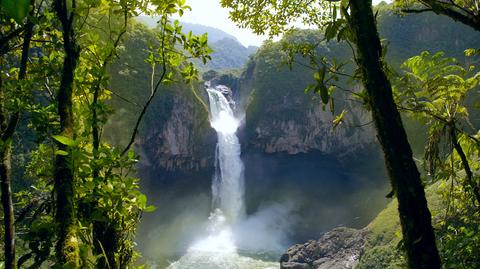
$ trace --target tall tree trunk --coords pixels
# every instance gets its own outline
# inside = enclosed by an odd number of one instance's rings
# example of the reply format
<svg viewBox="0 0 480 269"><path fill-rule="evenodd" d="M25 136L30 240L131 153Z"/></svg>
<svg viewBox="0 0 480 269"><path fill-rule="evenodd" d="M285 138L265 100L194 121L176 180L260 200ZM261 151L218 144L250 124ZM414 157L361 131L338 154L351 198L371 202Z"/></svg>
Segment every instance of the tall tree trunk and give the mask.
<svg viewBox="0 0 480 269"><path fill-rule="evenodd" d="M420 269L433 269L440 268L441 264L435 241L435 237L431 223L431 218L420 176L412 155L412 151L398 111L393 99L391 85L385 73L381 57L381 46L372 9L371 0L350 0L350 14L348 18L348 23L353 32L357 54L357 63L361 71L364 86L368 94L369 104L371 108L377 132L377 136L382 146L388 171L393 189L398 201L398 207L403 236L403 240L406 251L409 268Z"/></svg>
<svg viewBox="0 0 480 269"><path fill-rule="evenodd" d="M1 78L0 79L0 119L2 127L2 131L0 143L0 169L1 199L4 216L4 228L5 232L4 237L4 244L5 266L6 269L12 269L16 268L15 251L15 237L14 212L11 187L12 150L13 137L20 119L20 111L14 111L7 122L7 114L4 107L4 95ZM18 80L19 82L26 78L29 51L34 25L30 18L27 18L24 35ZM17 90L21 91L20 85ZM32 0L32 5L34 4Z"/></svg>
<svg viewBox="0 0 480 269"><path fill-rule="evenodd" d="M4 244L5 268L15 268L15 240L14 217L14 212L12 200L11 183L11 148L13 133L12 122L14 126L18 120L14 118L15 114L13 114L8 123L6 113L4 106L5 100L3 85L0 77L0 113L2 128L0 151L0 169L1 191L1 200L3 209L4 221Z"/></svg>
<svg viewBox="0 0 480 269"><path fill-rule="evenodd" d="M56 199L56 221L58 226L56 250L57 263L60 265L67 264L70 266L79 267L79 261L78 244L76 234L76 215L74 191L74 181L73 162L71 154L65 155L56 154L54 177L55 181L54 188ZM60 119L61 136L67 137L73 140L74 128L72 109L72 100L74 75L79 55L79 48L76 43L75 36L75 32L73 27L75 14L75 0L72 0L71 8L67 6L67 1L63 0L55 0L54 5L56 13L62 25L64 47L65 55L60 86L57 94L58 112ZM57 149L69 152L68 146L61 143L57 143Z"/></svg>
<svg viewBox="0 0 480 269"><path fill-rule="evenodd" d="M15 239L14 216L11 187L11 140L9 141L2 141L2 148L0 152L1 160L0 166L1 188L1 200L3 208L4 218L4 245L5 269L11 269L15 268Z"/></svg>

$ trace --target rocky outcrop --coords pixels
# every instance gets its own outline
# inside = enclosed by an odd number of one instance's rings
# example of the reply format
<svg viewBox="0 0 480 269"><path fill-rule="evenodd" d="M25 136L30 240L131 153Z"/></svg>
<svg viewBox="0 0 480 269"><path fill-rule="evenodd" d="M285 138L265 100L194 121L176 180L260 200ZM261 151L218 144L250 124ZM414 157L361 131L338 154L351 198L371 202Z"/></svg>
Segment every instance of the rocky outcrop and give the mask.
<svg viewBox="0 0 480 269"><path fill-rule="evenodd" d="M367 128L363 129L361 128L345 127L334 128L332 123L335 117L332 113L324 111L321 103L317 104L305 109L297 118L278 118L268 119L263 116L255 126L250 126L253 130L248 141L250 146L268 153L286 152L290 154L307 153L313 151L319 151L326 154L335 154L339 157L353 152L362 148L373 141L373 136L371 130ZM287 107L284 111L280 111L276 113L290 113ZM265 115L270 115L271 113L266 111ZM247 126L249 118L247 113ZM365 120L368 121L367 116Z"/></svg>
<svg viewBox="0 0 480 269"><path fill-rule="evenodd" d="M359 261L363 251L366 240L367 231L341 227L326 233L318 240L311 240L304 244L298 244L291 247L282 256L280 261L281 265L281 269L348 269L355 268Z"/></svg>
<svg viewBox="0 0 480 269"><path fill-rule="evenodd" d="M241 92L249 88L249 95L245 103L245 133L242 141L247 150L258 151L269 154L276 153L283 153L294 154L316 152L338 156L350 154L360 151L374 142L373 127L365 123L371 122L368 112L356 102L352 101L351 93L346 93L340 89L359 92L361 89L341 81L337 83L339 87L332 93L332 100L326 105L322 103L319 95L311 92L305 93L305 89L315 81L311 70L296 65L291 70L285 63L285 56L282 50L282 44L278 42L263 46L250 61L240 80ZM319 55L334 58L342 57L348 53L347 48L337 44L326 44L319 47ZM314 39L319 33L299 31L289 38L296 42L300 42L307 37ZM342 111L346 111L343 123L334 128L333 121ZM307 61L298 59L303 65L309 65Z"/></svg>
<svg viewBox="0 0 480 269"><path fill-rule="evenodd" d="M202 99L189 89L178 89L165 92L158 98L162 103L155 106L163 110L151 113L147 121L148 125L144 133L137 142L142 153L142 165L152 168L147 170L154 171L159 175L171 176L171 172L193 173L213 167L216 138L215 132L210 126L208 118L208 111L206 105Z"/></svg>

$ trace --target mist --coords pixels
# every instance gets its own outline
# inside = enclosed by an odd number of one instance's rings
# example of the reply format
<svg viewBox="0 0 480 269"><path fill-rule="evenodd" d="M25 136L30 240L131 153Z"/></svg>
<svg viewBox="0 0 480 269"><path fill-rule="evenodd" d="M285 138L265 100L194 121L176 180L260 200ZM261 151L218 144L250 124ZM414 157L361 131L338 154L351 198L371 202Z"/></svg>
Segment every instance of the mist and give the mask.
<svg viewBox="0 0 480 269"><path fill-rule="evenodd" d="M295 156L280 154L273 155L250 153L241 155L245 165L245 192L246 216L232 227L233 235L238 252L245 256L274 261L291 245L320 237L322 233L339 226L362 228L372 220L388 201L385 196L388 192L388 182L380 155L374 149L363 155L354 156L345 161L321 154L307 154ZM164 268L187 252L189 246L208 235L208 218L212 210L211 175L198 174L179 178L167 184L160 184L153 179L144 188L150 198L149 203L159 207L154 213L144 214L137 238L138 247L144 255L143 260L154 261L160 268Z"/></svg>

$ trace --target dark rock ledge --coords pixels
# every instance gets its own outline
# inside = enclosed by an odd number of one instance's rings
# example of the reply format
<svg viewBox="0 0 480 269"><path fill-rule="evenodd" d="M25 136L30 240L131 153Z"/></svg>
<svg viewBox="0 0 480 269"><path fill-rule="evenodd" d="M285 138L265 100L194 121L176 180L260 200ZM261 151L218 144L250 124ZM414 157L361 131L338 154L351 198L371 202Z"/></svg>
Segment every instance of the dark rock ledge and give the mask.
<svg viewBox="0 0 480 269"><path fill-rule="evenodd" d="M318 240L311 240L303 244L298 244L291 247L282 256L280 260L281 265L281 269L348 269L355 268L358 263L363 251L366 240L366 230L360 230L343 227L340 227L326 233Z"/></svg>

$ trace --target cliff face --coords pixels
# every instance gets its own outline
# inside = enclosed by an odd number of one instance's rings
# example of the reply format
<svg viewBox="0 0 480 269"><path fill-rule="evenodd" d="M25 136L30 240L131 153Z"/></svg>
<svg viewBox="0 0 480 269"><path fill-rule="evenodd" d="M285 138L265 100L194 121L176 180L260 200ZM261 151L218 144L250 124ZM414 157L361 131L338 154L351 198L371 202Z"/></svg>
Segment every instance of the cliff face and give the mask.
<svg viewBox="0 0 480 269"><path fill-rule="evenodd" d="M245 115L246 123L243 135L246 149L268 153L276 153L285 152L289 154L307 153L314 151L340 156L356 152L371 144L374 140L372 126L364 123L370 122L370 118L361 106L346 100L347 96L338 90L334 95L334 105L323 105L318 95L305 93L304 89L314 80L312 71L301 66L296 66L291 70L281 62L286 57L280 50L280 45L276 43L271 43L261 48L249 64L247 69L240 80L242 86L239 91L250 91L250 96L246 98L239 94L246 107ZM334 129L333 120L342 110L346 110L345 121ZM322 49L325 54L334 54L334 50L343 51L342 47L338 45L332 50L326 44ZM354 85L348 85L350 89Z"/></svg>
<svg viewBox="0 0 480 269"><path fill-rule="evenodd" d="M214 131L210 126L208 118L208 110L204 101L198 92L202 87L188 89L187 85L179 89L167 89L159 96L153 110L146 118L144 127L144 131L137 144L141 150L143 158L142 165L149 171L154 171L157 178L165 178L173 173L181 172L183 174L197 173L201 171L209 170L213 167L216 141L216 136Z"/></svg>
<svg viewBox="0 0 480 269"><path fill-rule="evenodd" d="M341 126L337 128L333 127L334 114L323 110L320 101L315 101L308 108L295 118L284 117L271 120L268 116L274 113L285 113L280 110L288 111L289 107L274 107L267 105L263 108L262 115L253 123L249 123L249 119L252 115L247 114L247 128L251 131L248 141L248 146L255 149L258 149L266 153L286 152L290 154L307 153L311 151L319 151L326 154L334 154L345 155L361 149L373 141L373 137L369 128L350 129L354 127L345 127ZM365 120L368 121L367 116Z"/></svg>
<svg viewBox="0 0 480 269"><path fill-rule="evenodd" d="M178 82L162 87L157 94L150 105L141 124L135 145L136 149L140 154L139 172L149 183L164 181L172 182L178 179L178 175L189 175L205 172L206 178L210 179L209 172L213 167L216 138L214 130L210 126L204 86L199 83L187 85L178 77ZM150 93L150 82L151 67L143 60L148 56L146 52L149 44L155 43L155 33L151 30L140 26L127 33L124 51L119 60L110 67L113 96L111 102L115 112L109 122L104 135L106 139L121 148L128 143L133 128L139 115L141 107L148 100Z"/></svg>

